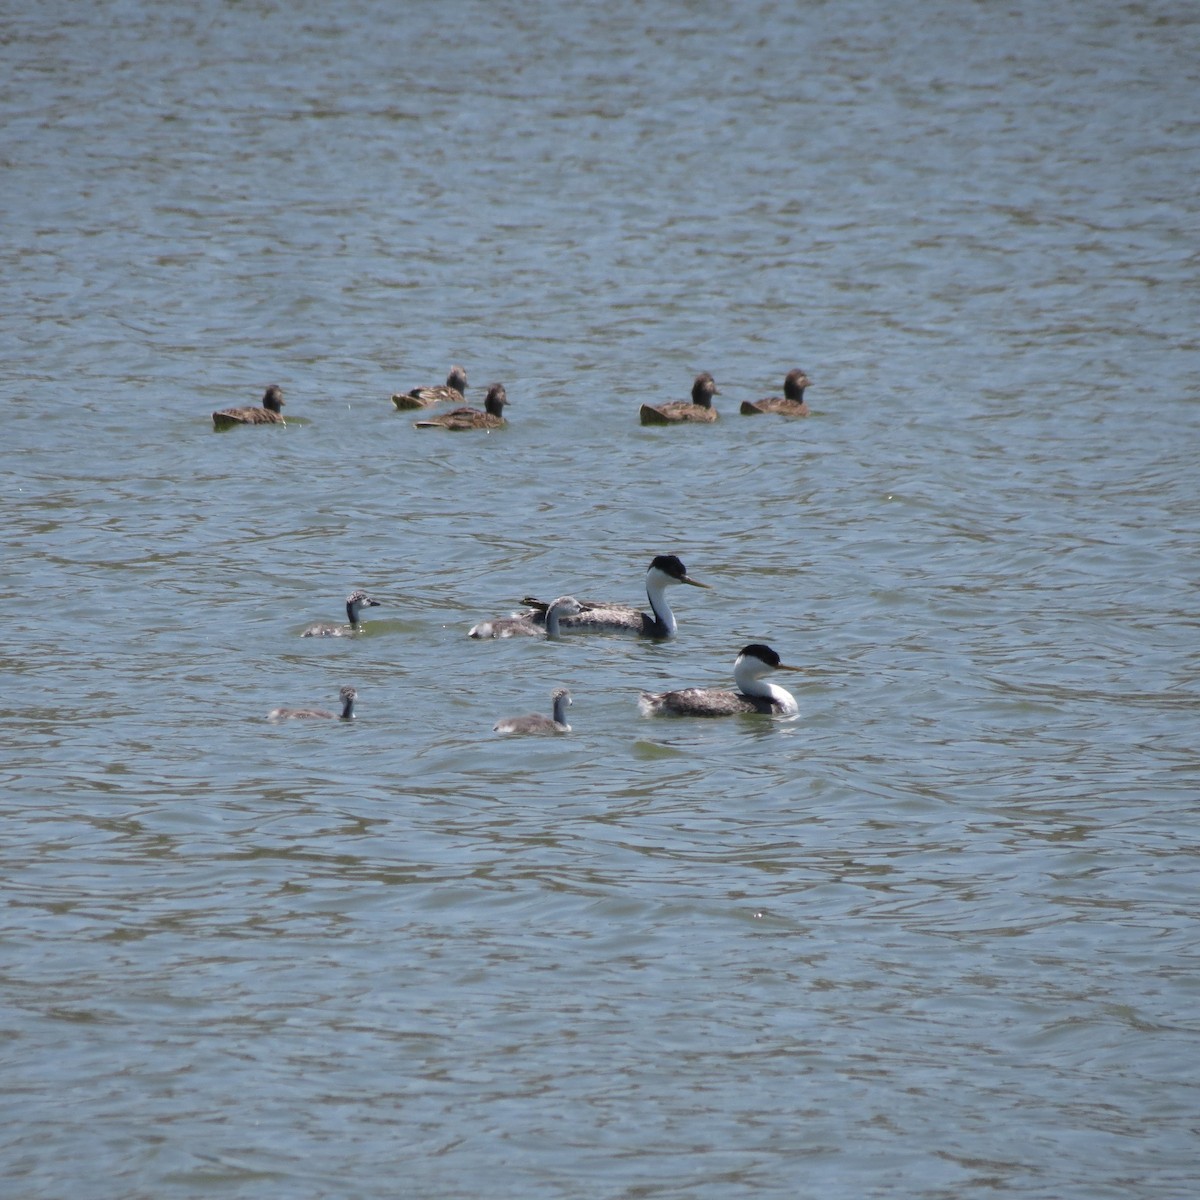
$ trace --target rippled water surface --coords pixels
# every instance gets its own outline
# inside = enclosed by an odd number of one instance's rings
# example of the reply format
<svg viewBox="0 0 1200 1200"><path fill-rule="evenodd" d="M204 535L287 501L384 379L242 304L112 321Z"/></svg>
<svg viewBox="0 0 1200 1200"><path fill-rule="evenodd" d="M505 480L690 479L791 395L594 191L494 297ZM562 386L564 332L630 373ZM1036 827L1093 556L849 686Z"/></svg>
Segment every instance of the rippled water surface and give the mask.
<svg viewBox="0 0 1200 1200"><path fill-rule="evenodd" d="M0 348L6 513L0 597L4 998L0 1164L10 1194L22 1197L882 1197L1181 1197L1198 1192L1198 584L1200 15L1178 2L660 4L100 3L8 7L0 40ZM535 593L636 601L652 555L676 552L711 590L674 589L680 636L666 645L603 637L475 643L465 629ZM652 721L637 714L639 689L728 682L734 654L764 640L795 665L799 720ZM506 431L459 436L414 430L390 392L443 379L451 361L467 365L472 402L502 379L513 402ZM700 369L721 385L715 426L643 430L637 405L684 397ZM498 716L544 709L559 684L575 694L570 737L504 740L490 733ZM213 432L211 410L255 401L272 381L286 392L288 427ZM774 393L794 365L813 377L808 420L739 416L739 401ZM357 639L300 639L358 586L383 600ZM358 721L266 723L276 704L333 706L343 683L359 688Z"/></svg>

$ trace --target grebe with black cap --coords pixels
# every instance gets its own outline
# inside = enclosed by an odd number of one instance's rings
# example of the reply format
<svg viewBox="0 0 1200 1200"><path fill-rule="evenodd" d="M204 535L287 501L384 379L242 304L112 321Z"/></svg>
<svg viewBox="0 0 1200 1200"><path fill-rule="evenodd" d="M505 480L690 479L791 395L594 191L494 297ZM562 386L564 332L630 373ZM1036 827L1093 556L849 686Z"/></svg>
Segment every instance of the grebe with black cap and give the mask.
<svg viewBox="0 0 1200 1200"><path fill-rule="evenodd" d="M667 588L681 583L706 589L709 585L691 577L682 561L676 555L659 555L653 559L646 573L646 592L652 612L648 614L632 606L580 601L581 611L578 615L562 618L561 627L564 632L608 632L629 633L657 639L668 639L675 636L677 629L676 618L665 596ZM543 620L548 604L527 596L523 602L530 607L528 618L536 622Z"/></svg>
<svg viewBox="0 0 1200 1200"><path fill-rule="evenodd" d="M799 712L795 697L780 685L769 682L765 677L778 670L796 671L803 669L783 664L777 652L765 644L756 643L745 646L737 656L733 672L737 690L713 688L691 688L661 693L642 692L639 701L639 708L644 716L710 717L757 713L781 716L795 716Z"/></svg>

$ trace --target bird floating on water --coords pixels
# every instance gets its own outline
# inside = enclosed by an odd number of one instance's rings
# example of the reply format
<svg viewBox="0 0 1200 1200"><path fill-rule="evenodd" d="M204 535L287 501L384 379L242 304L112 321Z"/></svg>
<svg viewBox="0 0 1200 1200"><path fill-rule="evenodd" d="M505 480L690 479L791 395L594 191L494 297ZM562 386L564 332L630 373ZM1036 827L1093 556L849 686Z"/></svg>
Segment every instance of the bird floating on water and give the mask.
<svg viewBox="0 0 1200 1200"><path fill-rule="evenodd" d="M552 601L544 612L533 610L508 617L482 621L470 628L468 636L478 639L503 638L518 636L544 637L550 641L560 637L560 623L563 618L578 615L582 610L582 605L572 596L563 596Z"/></svg>
<svg viewBox="0 0 1200 1200"><path fill-rule="evenodd" d="M552 691L553 717L547 717L539 713L534 713L502 719L493 726L493 731L502 734L563 734L571 731L571 727L566 720L566 710L573 702L569 692L565 687Z"/></svg>
<svg viewBox="0 0 1200 1200"><path fill-rule="evenodd" d="M581 612L577 615L561 617L560 626L563 631L583 631L631 633L658 639L667 639L675 636L677 629L676 619L665 595L667 588L681 583L702 588L710 586L689 576L683 563L676 555L659 555L653 559L646 573L646 590L652 613L648 614L632 606L580 601ZM549 605L532 597L526 597L523 601L530 609L520 617L537 622L542 621Z"/></svg>
<svg viewBox="0 0 1200 1200"><path fill-rule="evenodd" d="M239 425L286 424L281 411L284 405L283 390L277 385L270 385L266 390L263 397L261 407L240 407L212 412L213 423L217 430L226 430Z"/></svg>
<svg viewBox="0 0 1200 1200"><path fill-rule="evenodd" d="M639 413L641 425L664 425L691 422L712 422L718 419L718 413L712 406L712 397L720 392L711 374L703 372L695 377L692 389L692 401L674 401L660 406L642 405Z"/></svg>
<svg viewBox="0 0 1200 1200"><path fill-rule="evenodd" d="M810 415L810 411L804 399L804 391L812 383L803 370L795 369L787 374L784 381L784 395L770 397L757 401L743 401L739 411L746 416L760 413L775 413L788 416L803 417Z"/></svg>
<svg viewBox="0 0 1200 1200"><path fill-rule="evenodd" d="M381 602L377 601L362 590L356 590L347 597L346 608L349 625L322 623L316 623L309 626L301 633L301 637L332 637L353 636L361 631L361 622L360 615L363 608L381 606Z"/></svg>
<svg viewBox="0 0 1200 1200"><path fill-rule="evenodd" d="M496 429L504 427L507 423L502 410L509 402L503 384L495 383L488 388L484 411L468 407L461 407L427 420L414 422L415 428L441 428L457 431L476 429Z"/></svg>
<svg viewBox="0 0 1200 1200"><path fill-rule="evenodd" d="M338 714L322 709L305 709L281 707L273 709L267 716L267 720L274 721L293 719L332 719L336 717L346 721L354 719L353 707L357 697L357 690L351 686L345 686L340 689L340 696L343 710Z"/></svg>
<svg viewBox="0 0 1200 1200"><path fill-rule="evenodd" d="M662 693L643 692L638 702L643 716L713 717L740 714L760 713L781 716L795 716L798 712L798 705L793 695L781 686L768 681L765 677L778 670L796 671L802 669L783 664L777 652L765 644L755 643L743 648L735 661L733 674L737 690L710 688L692 688Z"/></svg>
<svg viewBox="0 0 1200 1200"><path fill-rule="evenodd" d="M468 384L466 371L461 365L452 365L444 385L416 387L407 392L393 394L391 399L397 410L410 410L428 407L439 403L450 402L460 405L464 404L464 397Z"/></svg>

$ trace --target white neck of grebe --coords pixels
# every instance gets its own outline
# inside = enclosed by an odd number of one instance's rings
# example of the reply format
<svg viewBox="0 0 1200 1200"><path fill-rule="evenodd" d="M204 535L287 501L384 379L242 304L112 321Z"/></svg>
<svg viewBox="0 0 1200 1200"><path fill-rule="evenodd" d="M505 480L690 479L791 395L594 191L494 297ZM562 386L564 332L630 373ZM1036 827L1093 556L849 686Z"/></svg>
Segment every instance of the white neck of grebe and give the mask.
<svg viewBox="0 0 1200 1200"><path fill-rule="evenodd" d="M559 638L560 630L560 623L562 616L579 612L578 605L554 600L547 608L545 617L546 629L546 638L551 639Z"/></svg>
<svg viewBox="0 0 1200 1200"><path fill-rule="evenodd" d="M734 667L734 679L739 691L748 696L765 698L773 702L780 710L783 715L793 716L798 714L798 705L793 695L783 687L766 679L765 675L773 669L758 659L750 657L739 657Z"/></svg>
<svg viewBox="0 0 1200 1200"><path fill-rule="evenodd" d="M653 568L647 574L646 587L649 604L658 623L665 628L667 637L674 637L677 632L677 621L667 600L665 593L668 586L677 582L673 577Z"/></svg>
<svg viewBox="0 0 1200 1200"><path fill-rule="evenodd" d="M557 724L565 726L568 724L567 719L567 709L571 702L569 695L564 693L555 697L553 707L553 719Z"/></svg>

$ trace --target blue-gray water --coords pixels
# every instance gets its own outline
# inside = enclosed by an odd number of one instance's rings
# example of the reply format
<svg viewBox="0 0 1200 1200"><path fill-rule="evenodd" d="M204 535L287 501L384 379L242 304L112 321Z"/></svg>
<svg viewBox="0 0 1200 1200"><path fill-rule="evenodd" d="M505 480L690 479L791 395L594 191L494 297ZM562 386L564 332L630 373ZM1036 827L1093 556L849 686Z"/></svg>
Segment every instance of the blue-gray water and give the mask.
<svg viewBox="0 0 1200 1200"><path fill-rule="evenodd" d="M1178 1198L1200 1191L1198 974L1200 427L1196 231L1200 226L1200 12L1179 2L673 4L95 2L6 6L0 43L0 372L3 454L0 1172L12 1197L679 1197ZM680 637L665 646L608 638L472 643L464 630L534 592L637 601L651 555L674 551L712 590L675 589ZM798 721L668 722L638 716L639 688L726 683L738 647L761 639L801 666ZM453 360L468 366L473 402L498 378L513 400L508 431L463 437L415 431L389 393L442 379ZM636 406L681 397L702 368L722 386L715 427L642 430ZM504 741L489 732L497 716L541 708L561 683L576 695L569 738ZM739 417L738 401L775 393L793 365L813 376L808 421ZM214 433L212 409L255 402L271 381L285 387L289 427ZM336 619L354 586L383 598L361 639L299 639L308 620ZM360 688L357 722L266 724L275 704L334 706L343 682Z"/></svg>

